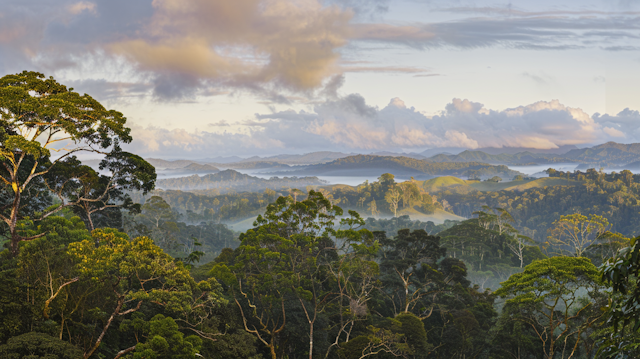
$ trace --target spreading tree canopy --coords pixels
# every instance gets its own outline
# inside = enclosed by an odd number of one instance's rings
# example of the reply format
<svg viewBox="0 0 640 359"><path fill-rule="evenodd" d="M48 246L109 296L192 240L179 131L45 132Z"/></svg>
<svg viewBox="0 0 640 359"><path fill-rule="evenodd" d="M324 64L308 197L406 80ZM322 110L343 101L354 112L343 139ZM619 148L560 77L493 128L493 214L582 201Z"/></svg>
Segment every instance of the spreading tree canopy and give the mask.
<svg viewBox="0 0 640 359"><path fill-rule="evenodd" d="M36 72L25 71L19 74L3 76L0 81L0 181L4 184L0 206L0 220L5 223L13 256L18 253L18 243L32 238L20 236L16 223L27 214L42 219L68 206L83 206L90 219L93 210L104 209L124 200L118 189L140 189L147 191L153 188L156 176L153 167L137 156L121 151L120 144L131 142L130 129L125 126L126 119L121 112L106 109L97 101L87 94L81 95L53 79ZM101 169L111 171L111 178L102 179L87 166L81 166L73 154L82 152L108 155L101 164ZM30 212L25 212L34 202L51 195L58 197L59 203L46 209L32 208ZM55 170L61 167L66 167L64 172Z"/></svg>

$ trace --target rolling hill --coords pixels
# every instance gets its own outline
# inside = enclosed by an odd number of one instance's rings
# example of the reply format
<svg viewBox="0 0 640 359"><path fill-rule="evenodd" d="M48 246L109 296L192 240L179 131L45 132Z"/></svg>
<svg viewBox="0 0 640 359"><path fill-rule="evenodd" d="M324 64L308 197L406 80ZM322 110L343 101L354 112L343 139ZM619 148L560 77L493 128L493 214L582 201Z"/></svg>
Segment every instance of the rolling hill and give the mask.
<svg viewBox="0 0 640 359"><path fill-rule="evenodd" d="M582 163L604 166L619 166L632 163L640 160L640 143L626 144L622 144L614 142L607 142L607 143L589 148L581 149L577 149L570 151L564 155L566 157Z"/></svg>
<svg viewBox="0 0 640 359"><path fill-rule="evenodd" d="M467 150L455 155L448 155L442 154L431 157L429 160L435 162L482 162L497 165L501 164L508 165L517 165L555 163L562 163L573 162L575 161L561 156L528 152L522 152L514 154L503 153L501 154L491 154L481 151L473 151Z"/></svg>
<svg viewBox="0 0 640 359"><path fill-rule="evenodd" d="M325 164L314 165L298 168L291 173L309 175L340 176L378 176L384 173L391 173L397 176L412 176L417 178L426 179L438 176L474 177L485 178L496 176L511 178L521 173L511 170L507 166L501 165L497 166L478 162L435 162L405 157L377 156L367 155L358 155L339 159Z"/></svg>
<svg viewBox="0 0 640 359"><path fill-rule="evenodd" d="M227 192L232 190L237 192L248 191L262 191L267 188L274 189L279 189L283 187L305 187L309 185L322 185L327 184L315 177L273 177L269 179L265 179L243 174L233 170L224 170L216 173L200 176L196 174L191 176L175 178L159 179L156 184L157 188L166 190L173 189L186 191L193 190L206 190L217 189L222 193Z"/></svg>
<svg viewBox="0 0 640 359"><path fill-rule="evenodd" d="M443 176L422 182L422 188L429 193L436 193L448 190L457 193L463 194L475 191L482 191L482 192L507 190L510 191L524 191L533 188L541 188L549 186L571 186L580 185L582 182L560 178L542 178L531 180L509 181L502 182L474 181L463 180L459 178L448 176Z"/></svg>

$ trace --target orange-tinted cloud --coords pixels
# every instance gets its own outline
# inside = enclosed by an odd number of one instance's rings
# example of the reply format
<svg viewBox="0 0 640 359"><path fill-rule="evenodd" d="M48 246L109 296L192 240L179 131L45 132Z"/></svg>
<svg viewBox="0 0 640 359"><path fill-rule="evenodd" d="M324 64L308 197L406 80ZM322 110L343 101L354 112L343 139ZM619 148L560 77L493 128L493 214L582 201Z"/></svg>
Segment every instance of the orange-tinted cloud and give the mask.
<svg viewBox="0 0 640 359"><path fill-rule="evenodd" d="M252 86L256 84L274 83L285 88L301 91L319 87L326 78L336 73L337 49L346 44L350 31L349 24L352 14L335 6L325 7L317 0L288 1L284 0L153 0L155 13L140 36L111 43L108 47L114 54L122 55L137 64L140 69L160 73L176 73L201 80L219 82L228 84Z"/></svg>
<svg viewBox="0 0 640 359"><path fill-rule="evenodd" d="M154 127L148 128L134 127L133 151L146 155L178 157L194 153L216 153L222 155L261 155L317 151L330 149L343 152L400 151L419 151L426 148L449 147L474 149L488 147L524 147L542 149L554 149L566 145L587 145L609 141L640 142L640 131L637 126L640 116L638 111L625 110L615 116L597 114L590 116L580 109L566 106L556 100L539 102L503 110L490 110L479 103L467 100L453 99L440 114L430 117L405 104L400 98L393 98L384 109L368 105L362 95L352 94L316 105L311 112L290 110L256 116L254 120L243 122L244 130L238 131L237 125L228 126L224 120L210 125L211 132L205 131L189 133L183 130L167 130Z"/></svg>

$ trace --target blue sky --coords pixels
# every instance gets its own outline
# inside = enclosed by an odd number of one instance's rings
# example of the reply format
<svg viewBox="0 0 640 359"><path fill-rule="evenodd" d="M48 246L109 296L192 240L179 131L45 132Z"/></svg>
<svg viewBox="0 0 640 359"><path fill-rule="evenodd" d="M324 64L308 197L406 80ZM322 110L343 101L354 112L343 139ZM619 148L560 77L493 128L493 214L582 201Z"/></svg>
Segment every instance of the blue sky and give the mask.
<svg viewBox="0 0 640 359"><path fill-rule="evenodd" d="M125 114L136 138L130 149L146 156L173 158L201 158L222 155L261 155L331 150L350 152L415 151L436 147L465 147L470 148L512 146L551 148L563 145L587 146L607 141L640 142L640 13L640 1L450 1L370 0L92 0L3 0L0 9L0 73L37 70L94 97Z"/></svg>

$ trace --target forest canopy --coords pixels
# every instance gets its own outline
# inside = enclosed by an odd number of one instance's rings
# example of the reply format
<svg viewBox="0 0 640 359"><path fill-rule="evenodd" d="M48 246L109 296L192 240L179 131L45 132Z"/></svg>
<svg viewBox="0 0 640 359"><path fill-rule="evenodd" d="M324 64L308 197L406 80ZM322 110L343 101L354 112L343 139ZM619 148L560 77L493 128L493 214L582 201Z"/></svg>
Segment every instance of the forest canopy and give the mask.
<svg viewBox="0 0 640 359"><path fill-rule="evenodd" d="M638 358L640 247L637 243L640 177L628 171L606 173L592 169L582 172L547 171L549 178L533 179L505 167L472 162L430 162L403 157L363 156L346 157L315 166L356 169L365 164L390 165L375 179L355 186L332 185L312 177L256 178L235 171L206 168L215 174L158 181L155 168L143 158L122 148L133 140L124 115L41 74L27 71L0 78L0 181L2 185L0 276L0 356L4 358L252 358L356 358L546 358ZM451 175L432 179L399 180L395 174L410 169L429 177L437 173ZM97 169L79 159L82 152L101 156ZM176 189L155 189L156 183L180 187Z"/></svg>

